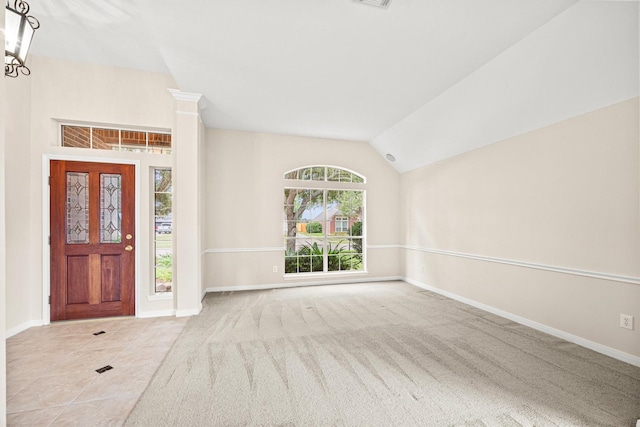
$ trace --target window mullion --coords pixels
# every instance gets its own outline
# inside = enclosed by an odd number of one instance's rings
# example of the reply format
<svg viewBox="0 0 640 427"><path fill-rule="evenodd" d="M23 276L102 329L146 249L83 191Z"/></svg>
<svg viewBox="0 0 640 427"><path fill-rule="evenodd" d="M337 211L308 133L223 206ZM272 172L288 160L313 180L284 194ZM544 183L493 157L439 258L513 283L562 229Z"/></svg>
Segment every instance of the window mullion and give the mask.
<svg viewBox="0 0 640 427"><path fill-rule="evenodd" d="M324 211L322 228L323 232L323 272L328 272L328 249L327 226L327 197L328 193L325 188L323 191L323 207Z"/></svg>

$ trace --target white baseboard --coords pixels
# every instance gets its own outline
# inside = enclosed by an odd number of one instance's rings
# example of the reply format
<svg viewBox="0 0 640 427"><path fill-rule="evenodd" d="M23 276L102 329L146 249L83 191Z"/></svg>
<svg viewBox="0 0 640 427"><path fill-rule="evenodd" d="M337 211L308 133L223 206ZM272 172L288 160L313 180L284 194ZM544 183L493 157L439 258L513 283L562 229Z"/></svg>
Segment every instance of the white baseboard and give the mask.
<svg viewBox="0 0 640 427"><path fill-rule="evenodd" d="M315 286L358 283L396 281L403 280L402 276L390 276L388 277L364 278L347 278L335 280L327 280L300 282L291 282L271 284L218 287L210 287L205 289L203 293L216 292L247 291L252 290L263 290L285 288L296 287Z"/></svg>
<svg viewBox="0 0 640 427"><path fill-rule="evenodd" d="M632 365L640 367L640 357L600 344L566 332L496 308L458 295L408 278L402 278L405 282L420 288L431 291L502 317L551 335L565 340Z"/></svg>
<svg viewBox="0 0 640 427"><path fill-rule="evenodd" d="M186 317L198 315L200 313L201 309L190 309L188 310L175 310L175 317Z"/></svg>
<svg viewBox="0 0 640 427"><path fill-rule="evenodd" d="M169 309L167 310L163 310L151 311L140 313L135 317L142 318L154 318L159 317L176 316L176 310L174 309Z"/></svg>
<svg viewBox="0 0 640 427"><path fill-rule="evenodd" d="M35 320L27 322L26 322L10 329L5 332L5 339L9 338L18 334L32 327L37 326L43 326L43 322L40 320Z"/></svg>

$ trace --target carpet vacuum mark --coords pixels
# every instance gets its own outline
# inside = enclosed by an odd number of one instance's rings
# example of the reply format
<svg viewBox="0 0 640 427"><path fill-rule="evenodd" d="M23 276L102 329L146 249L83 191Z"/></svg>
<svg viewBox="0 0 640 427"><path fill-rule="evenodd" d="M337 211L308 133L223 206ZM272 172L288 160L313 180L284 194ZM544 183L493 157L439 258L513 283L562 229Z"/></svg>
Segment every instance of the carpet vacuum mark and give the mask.
<svg viewBox="0 0 640 427"><path fill-rule="evenodd" d="M201 315L191 318L125 423L126 426L466 426L633 426L640 417L640 369L483 311L401 282L386 282L207 294Z"/></svg>

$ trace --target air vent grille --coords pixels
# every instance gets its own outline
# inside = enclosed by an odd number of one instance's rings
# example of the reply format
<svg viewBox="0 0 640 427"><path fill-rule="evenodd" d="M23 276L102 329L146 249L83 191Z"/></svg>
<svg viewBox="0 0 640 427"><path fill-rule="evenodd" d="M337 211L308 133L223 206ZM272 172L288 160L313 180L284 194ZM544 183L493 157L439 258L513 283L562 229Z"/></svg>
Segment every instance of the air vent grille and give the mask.
<svg viewBox="0 0 640 427"><path fill-rule="evenodd" d="M366 4L383 8L387 8L391 2L391 0L353 0L359 3Z"/></svg>

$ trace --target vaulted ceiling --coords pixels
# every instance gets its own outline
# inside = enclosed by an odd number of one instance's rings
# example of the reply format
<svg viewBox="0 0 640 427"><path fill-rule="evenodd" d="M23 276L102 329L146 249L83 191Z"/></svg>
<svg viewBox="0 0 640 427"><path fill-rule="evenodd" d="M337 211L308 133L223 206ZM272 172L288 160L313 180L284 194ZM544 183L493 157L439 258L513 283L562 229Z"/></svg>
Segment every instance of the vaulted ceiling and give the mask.
<svg viewBox="0 0 640 427"><path fill-rule="evenodd" d="M70 0L30 0L31 12L42 22L33 42L32 53L55 58L126 67L171 74L182 91L204 94L208 105L202 116L208 127L367 141L383 155L390 153L398 160L392 164L402 172L638 95L638 1L545 0L393 0L386 10L349 0L112 0L92 1Z"/></svg>

